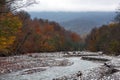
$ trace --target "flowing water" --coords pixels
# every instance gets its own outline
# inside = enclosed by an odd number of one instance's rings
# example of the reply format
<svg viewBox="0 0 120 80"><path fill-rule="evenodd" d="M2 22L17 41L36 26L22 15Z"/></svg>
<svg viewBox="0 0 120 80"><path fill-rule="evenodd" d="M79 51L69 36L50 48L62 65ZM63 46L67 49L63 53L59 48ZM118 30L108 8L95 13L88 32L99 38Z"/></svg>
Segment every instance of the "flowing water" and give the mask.
<svg viewBox="0 0 120 80"><path fill-rule="evenodd" d="M94 62L82 60L81 61L80 57L72 57L68 58L65 59L69 59L72 63L73 61L73 64L69 66L60 66L46 67L47 69L44 71L31 74L21 75L19 74L21 71L8 74L2 75L0 76L0 80L53 80L51 79L55 78L71 74L73 74L79 71L83 71L89 69L97 67L101 65L101 63Z"/></svg>

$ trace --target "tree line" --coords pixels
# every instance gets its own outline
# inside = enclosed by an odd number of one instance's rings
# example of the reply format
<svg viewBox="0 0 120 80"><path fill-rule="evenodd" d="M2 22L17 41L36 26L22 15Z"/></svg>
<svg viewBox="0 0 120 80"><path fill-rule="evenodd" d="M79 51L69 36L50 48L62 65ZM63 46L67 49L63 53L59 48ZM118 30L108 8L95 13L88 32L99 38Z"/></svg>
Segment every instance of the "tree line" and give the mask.
<svg viewBox="0 0 120 80"><path fill-rule="evenodd" d="M76 50L80 50L80 45L82 40L80 36L77 33L66 30L61 26L57 23L55 22L51 22L47 20L39 19L36 18L32 19L28 13L24 11L16 11L14 10L24 6L26 5L14 6L12 5L15 5L17 0L2 0L0 3L0 10L1 8L0 17L0 55L3 56L14 55L28 53L43 52L60 51ZM30 2L29 3L30 5Z"/></svg>
<svg viewBox="0 0 120 80"><path fill-rule="evenodd" d="M22 24L23 24L20 31L17 35L16 41L15 42L17 43L15 47L15 48L19 47L19 52L26 53L31 52L29 53L38 52L43 52L48 51L46 52L53 51L57 51L74 50L78 50L80 48L79 45L81 41L80 35L79 35L74 32L73 32L66 30L57 23L55 22L51 22L47 20L39 19L36 18L32 19L31 19L29 14L28 13L24 11L21 11L15 14L18 15L20 20L21 20ZM18 42L23 41L22 44ZM20 44L21 46L21 47L19 46Z"/></svg>
<svg viewBox="0 0 120 80"><path fill-rule="evenodd" d="M100 28L96 28L92 29L91 33L86 37L86 49L92 51L102 51L105 53L103 54L114 55L120 55L120 9L119 11L118 9L117 14L115 18L114 22L110 23L111 24L101 26Z"/></svg>
<svg viewBox="0 0 120 80"><path fill-rule="evenodd" d="M0 56L5 56L23 54L27 53L44 52L63 51L83 50L96 51L102 51L106 54L113 55L119 55L120 53L120 12L118 9L117 15L115 18L116 21L111 23L107 25L104 25L99 28L95 28L89 33L85 39L82 39L77 33L66 30L61 26L58 23L36 18L32 19L28 13L24 11L15 11L18 9L22 7L31 5L31 4L35 3L35 0L28 1L26 0L26 3L23 4L22 0L0 0ZM21 5L17 5L17 3L21 3Z"/></svg>

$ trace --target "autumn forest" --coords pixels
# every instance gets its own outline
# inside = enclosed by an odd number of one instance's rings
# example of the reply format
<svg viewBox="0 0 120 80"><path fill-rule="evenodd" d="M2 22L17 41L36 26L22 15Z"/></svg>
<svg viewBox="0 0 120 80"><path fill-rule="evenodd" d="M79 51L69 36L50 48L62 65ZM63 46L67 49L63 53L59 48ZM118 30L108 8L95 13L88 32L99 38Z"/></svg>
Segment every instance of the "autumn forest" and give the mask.
<svg viewBox="0 0 120 80"><path fill-rule="evenodd" d="M99 28L95 28L84 38L75 32L74 32L67 30L56 22L54 22L47 20L36 18L32 19L28 12L21 10L23 11L17 11L19 8L33 4L34 4L34 2L28 3L30 4L24 4L19 6L13 5L15 6L11 6L18 1L16 0L7 1L3 0L0 0L0 56L6 56L24 54L28 53L45 52L50 52L69 51L74 51L85 50L98 52L96 51L102 51L106 54L111 55L120 55L120 13L118 9L115 19L115 21L107 25L104 25Z"/></svg>

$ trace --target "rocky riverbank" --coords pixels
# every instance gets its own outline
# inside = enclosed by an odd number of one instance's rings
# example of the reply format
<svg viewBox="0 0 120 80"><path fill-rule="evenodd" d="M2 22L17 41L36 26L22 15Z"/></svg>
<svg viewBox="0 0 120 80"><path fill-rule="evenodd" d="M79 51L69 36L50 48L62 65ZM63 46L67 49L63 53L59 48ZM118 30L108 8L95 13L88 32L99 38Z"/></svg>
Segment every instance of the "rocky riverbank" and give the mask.
<svg viewBox="0 0 120 80"><path fill-rule="evenodd" d="M73 64L71 63L66 59L56 59L54 58L61 57L60 54L56 53L57 54L52 53L54 54L46 53L48 55L45 55L45 53L43 54L31 54L18 56L6 57L0 57L0 75L9 73L14 72L25 69L37 67L41 67L54 66L67 66ZM25 72L25 73L22 74L29 73L44 71L46 69L42 69L40 68L38 69L34 69L30 71L30 70Z"/></svg>
<svg viewBox="0 0 120 80"><path fill-rule="evenodd" d="M78 73L80 72L77 72L74 74L69 75L60 77L58 78L52 79L55 80L79 80L80 77L80 80L120 80L120 58L118 57L115 58L115 56L112 60L112 58L107 56L106 60L107 59L109 59L107 62L103 63L104 64L96 68L91 68L93 69L86 70L82 72L80 71L82 75L78 76ZM91 57L89 58L93 58L95 57ZM96 56L95 59L96 61ZM98 58L99 60L99 57ZM101 57L100 58L101 60Z"/></svg>
<svg viewBox="0 0 120 80"><path fill-rule="evenodd" d="M79 80L80 77L80 80L120 80L120 71L116 69L111 69L103 65L104 66L102 66L88 70L87 70L81 73L83 74L81 76L77 76L78 72L74 74L65 76L58 78L52 80Z"/></svg>
<svg viewBox="0 0 120 80"><path fill-rule="evenodd" d="M77 55L83 54L84 56L84 57L91 58L95 58L95 61L94 60L94 59L91 61L87 59L88 60L82 60L82 58L80 57L64 57L62 56L67 55L63 53L65 52L57 52L55 53L38 53L23 55L7 57L0 57L0 80L79 80L79 78L82 80L120 80L120 57L114 57L103 55L96 55L94 56L92 55L96 53L88 52L85 53L81 52L68 52L72 54L67 54L68 55ZM107 59L107 61L103 61L99 63L99 62L102 59ZM97 60L98 60L97 63L96 60ZM85 56L86 54L87 56Z"/></svg>

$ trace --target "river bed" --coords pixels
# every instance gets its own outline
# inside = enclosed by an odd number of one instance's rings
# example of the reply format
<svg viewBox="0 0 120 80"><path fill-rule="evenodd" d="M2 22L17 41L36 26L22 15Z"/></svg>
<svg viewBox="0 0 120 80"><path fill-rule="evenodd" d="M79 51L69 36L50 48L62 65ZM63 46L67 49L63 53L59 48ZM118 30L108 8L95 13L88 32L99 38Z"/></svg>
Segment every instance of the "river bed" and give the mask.
<svg viewBox="0 0 120 80"><path fill-rule="evenodd" d="M43 70L43 71L30 74L21 75L21 73L25 70L10 73L8 74L0 75L0 80L53 80L51 79L55 78L68 75L76 73L76 72L80 71L84 72L86 70L100 66L102 63L89 61L81 60L81 58L79 57L71 57L67 58L55 58L58 59L67 59L72 63L74 64L67 66L52 66L42 67L42 68L47 70ZM35 67L38 68L40 67Z"/></svg>

